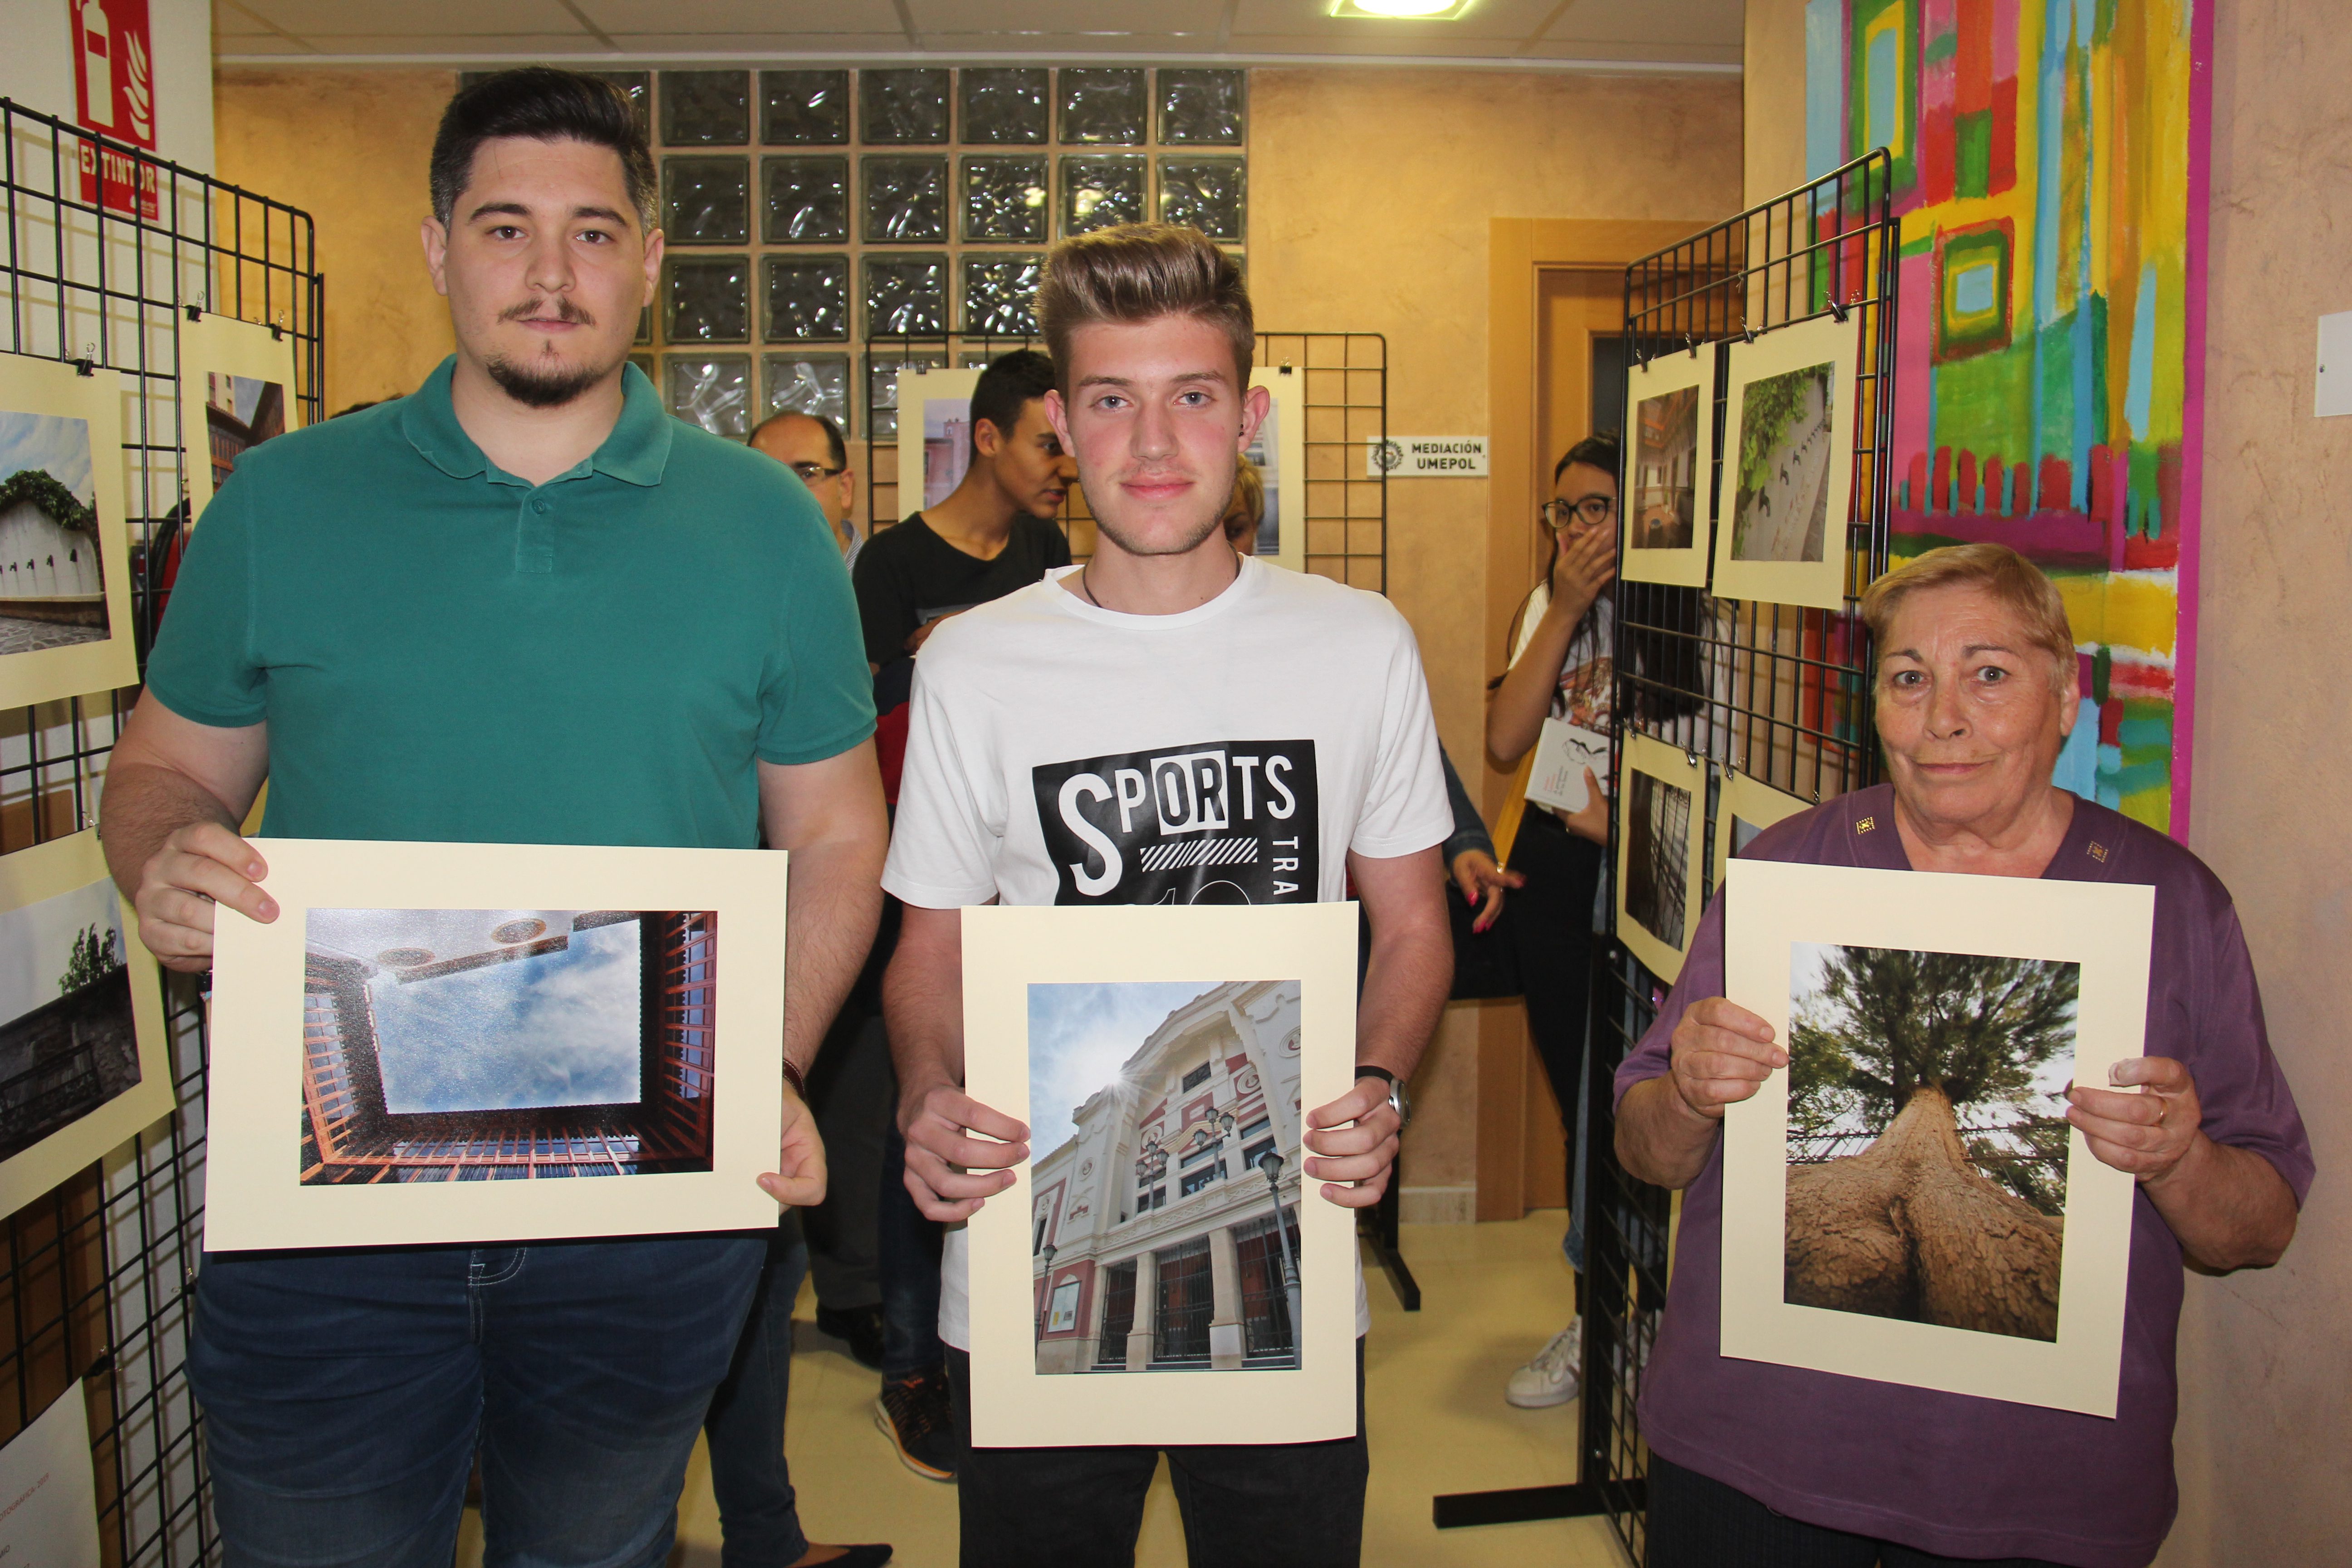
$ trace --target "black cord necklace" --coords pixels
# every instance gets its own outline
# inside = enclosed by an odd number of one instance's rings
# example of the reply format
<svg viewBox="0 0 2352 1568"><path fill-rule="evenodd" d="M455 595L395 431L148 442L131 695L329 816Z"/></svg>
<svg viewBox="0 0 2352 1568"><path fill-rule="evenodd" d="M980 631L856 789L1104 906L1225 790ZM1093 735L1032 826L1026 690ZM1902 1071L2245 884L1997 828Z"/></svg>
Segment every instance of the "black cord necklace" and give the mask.
<svg viewBox="0 0 2352 1568"><path fill-rule="evenodd" d="M1091 563L1091 560L1080 568L1080 589L1089 604L1097 608L1105 608L1092 593L1087 582L1087 575ZM1234 577L1229 582L1228 587L1237 581L1242 568L1242 557L1237 551L1234 556L1235 563Z"/></svg>

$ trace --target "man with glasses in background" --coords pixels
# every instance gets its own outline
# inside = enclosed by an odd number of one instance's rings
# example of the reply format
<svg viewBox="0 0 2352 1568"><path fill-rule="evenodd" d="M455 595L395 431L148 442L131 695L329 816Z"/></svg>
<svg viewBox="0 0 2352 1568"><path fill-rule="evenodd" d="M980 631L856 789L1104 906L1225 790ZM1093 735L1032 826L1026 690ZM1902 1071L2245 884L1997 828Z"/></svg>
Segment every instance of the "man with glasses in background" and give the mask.
<svg viewBox="0 0 2352 1568"><path fill-rule="evenodd" d="M808 489L842 545L845 565L853 568L866 541L854 520L857 474L849 464L845 437L838 425L826 416L788 411L774 415L751 432L748 445L793 470Z"/></svg>

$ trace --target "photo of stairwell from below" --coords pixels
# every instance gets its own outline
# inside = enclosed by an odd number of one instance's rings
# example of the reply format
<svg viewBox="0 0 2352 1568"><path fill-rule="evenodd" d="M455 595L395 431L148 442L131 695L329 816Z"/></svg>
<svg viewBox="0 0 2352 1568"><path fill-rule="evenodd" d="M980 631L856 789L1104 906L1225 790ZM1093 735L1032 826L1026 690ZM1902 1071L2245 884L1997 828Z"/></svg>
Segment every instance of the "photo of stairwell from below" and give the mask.
<svg viewBox="0 0 2352 1568"><path fill-rule="evenodd" d="M1788 1303L2047 1342L2057 1340L2070 1137L2063 1096L2074 1075L2080 966L2074 963L1800 942L1792 947L1784 1299Z"/></svg>
<svg viewBox="0 0 2352 1568"><path fill-rule="evenodd" d="M1031 1267L1036 1370L1040 1373L1222 1371L1300 1366L1295 1325L1299 1320L1300 982L1295 981L1033 984L1028 988L1030 1105L1034 1147L1048 1150L1032 1163Z"/></svg>
<svg viewBox="0 0 2352 1568"><path fill-rule="evenodd" d="M576 1178L709 1171L712 1167L718 921L714 911L311 909L305 922L302 1184L310 1184Z"/></svg>

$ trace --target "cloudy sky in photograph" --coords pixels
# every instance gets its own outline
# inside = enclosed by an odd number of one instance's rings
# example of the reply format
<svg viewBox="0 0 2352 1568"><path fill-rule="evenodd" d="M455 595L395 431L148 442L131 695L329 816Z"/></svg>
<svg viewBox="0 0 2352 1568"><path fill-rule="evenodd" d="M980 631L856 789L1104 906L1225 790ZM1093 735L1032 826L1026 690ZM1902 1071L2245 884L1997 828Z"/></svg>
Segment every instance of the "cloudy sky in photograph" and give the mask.
<svg viewBox="0 0 2352 1568"><path fill-rule="evenodd" d="M85 420L0 409L0 480L26 468L45 470L85 504L95 504L88 424Z"/></svg>
<svg viewBox="0 0 2352 1568"><path fill-rule="evenodd" d="M404 984L383 971L369 981L387 1110L395 1114L633 1102L640 1099L639 926L632 921L571 932L567 948ZM404 913L482 915L484 911L315 911L307 933L314 945L343 933L321 931L320 916Z"/></svg>
<svg viewBox="0 0 2352 1568"><path fill-rule="evenodd" d="M1033 1152L1042 1157L1076 1133L1072 1113L1093 1094L1117 1079L1124 1064L1171 1012L1224 983L1221 981L1033 984L1029 987L1030 1101Z"/></svg>
<svg viewBox="0 0 2352 1568"><path fill-rule="evenodd" d="M109 931L120 931L122 924L119 899L112 882L102 880L0 914L0 1023L10 1022L61 995L59 982L68 965L73 935L95 925L101 937ZM115 951L120 957L122 946L118 936Z"/></svg>

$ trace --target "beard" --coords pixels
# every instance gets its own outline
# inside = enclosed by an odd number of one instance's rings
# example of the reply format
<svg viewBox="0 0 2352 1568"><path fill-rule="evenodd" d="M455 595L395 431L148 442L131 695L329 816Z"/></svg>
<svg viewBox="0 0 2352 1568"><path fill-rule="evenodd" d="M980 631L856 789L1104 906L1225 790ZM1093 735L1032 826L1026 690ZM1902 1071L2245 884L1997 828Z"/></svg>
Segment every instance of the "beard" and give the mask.
<svg viewBox="0 0 2352 1568"><path fill-rule="evenodd" d="M484 368L495 383L517 402L532 408L563 407L605 379L625 355L625 351L612 363L601 365L569 365L549 357L530 362L493 355L484 362ZM551 314L557 319L584 326L594 326L593 318L567 296L554 300L551 311L537 301L509 308L499 315L502 321Z"/></svg>
<svg viewBox="0 0 2352 1568"><path fill-rule="evenodd" d="M1204 510L1195 526L1188 524L1176 538L1150 541L1131 533L1118 519L1109 514L1115 508L1102 508L1096 512L1095 522L1098 534L1108 538L1122 552L1135 556L1167 556L1186 554L1198 548L1211 534L1222 531L1224 517L1232 503L1234 486L1230 485L1215 508ZM1117 494L1116 485L1103 487L1110 494Z"/></svg>

